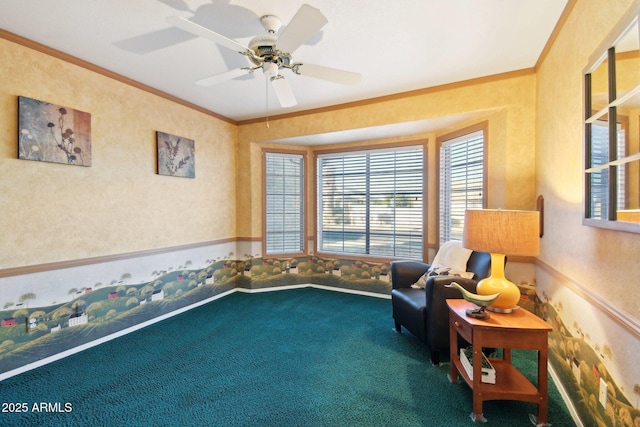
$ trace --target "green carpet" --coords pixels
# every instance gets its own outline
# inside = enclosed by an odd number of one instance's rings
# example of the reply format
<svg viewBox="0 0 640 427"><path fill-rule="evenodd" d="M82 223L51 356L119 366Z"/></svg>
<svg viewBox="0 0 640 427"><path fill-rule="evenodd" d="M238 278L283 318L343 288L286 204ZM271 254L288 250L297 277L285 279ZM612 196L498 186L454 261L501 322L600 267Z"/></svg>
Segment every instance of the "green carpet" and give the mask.
<svg viewBox="0 0 640 427"><path fill-rule="evenodd" d="M236 293L132 333L1 382L2 409L0 425L27 426L311 426L473 426L469 417L472 407L471 391L466 384L452 384L447 381L448 362L436 368L430 364L427 349L413 335L394 333L390 300L310 288L253 294ZM489 401L483 407L489 426L529 426L528 414L536 412L537 406L525 402ZM574 424L555 387L550 383L549 422L556 426L570 426ZM535 352L514 351L514 364L535 378ZM26 412L16 413L22 407Z"/></svg>

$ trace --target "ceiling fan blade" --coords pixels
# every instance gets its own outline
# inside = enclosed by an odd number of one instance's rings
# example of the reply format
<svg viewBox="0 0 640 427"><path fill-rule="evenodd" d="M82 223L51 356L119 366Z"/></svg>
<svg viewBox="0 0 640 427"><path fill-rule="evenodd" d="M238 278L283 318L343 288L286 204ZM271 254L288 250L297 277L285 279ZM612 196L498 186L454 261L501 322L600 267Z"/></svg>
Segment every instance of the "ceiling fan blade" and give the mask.
<svg viewBox="0 0 640 427"><path fill-rule="evenodd" d="M318 65L301 63L298 67L298 73L301 75L329 81L340 84L351 85L355 85L359 84L362 78L361 74Z"/></svg>
<svg viewBox="0 0 640 427"><path fill-rule="evenodd" d="M289 84L284 78L280 78L276 77L271 80L272 86L280 104L282 108L291 107L297 105L297 101Z"/></svg>
<svg viewBox="0 0 640 427"><path fill-rule="evenodd" d="M283 31L276 41L276 45L279 50L288 53L292 53L322 28L328 21L324 15L317 9L307 4L303 4L289 24L285 27Z"/></svg>
<svg viewBox="0 0 640 427"><path fill-rule="evenodd" d="M241 44L235 41L198 24L179 16L170 16L165 19L167 23L188 32L213 41L218 44L241 53L247 52L247 48Z"/></svg>
<svg viewBox="0 0 640 427"><path fill-rule="evenodd" d="M202 86L212 86L222 82L227 81L240 76L247 74L247 70L242 68L237 68L239 69L234 69L221 73L214 75L195 81L195 84Z"/></svg>

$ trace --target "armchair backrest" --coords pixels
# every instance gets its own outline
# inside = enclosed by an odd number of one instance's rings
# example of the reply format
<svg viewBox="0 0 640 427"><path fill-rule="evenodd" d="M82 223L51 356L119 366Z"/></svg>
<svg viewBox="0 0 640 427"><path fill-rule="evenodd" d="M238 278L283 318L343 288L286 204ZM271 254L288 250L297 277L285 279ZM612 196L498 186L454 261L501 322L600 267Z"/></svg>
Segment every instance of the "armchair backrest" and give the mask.
<svg viewBox="0 0 640 427"><path fill-rule="evenodd" d="M481 252L477 251L473 251L468 260L467 265L467 271L475 273L473 279L477 281L485 278L490 275L491 267L491 257L489 253Z"/></svg>

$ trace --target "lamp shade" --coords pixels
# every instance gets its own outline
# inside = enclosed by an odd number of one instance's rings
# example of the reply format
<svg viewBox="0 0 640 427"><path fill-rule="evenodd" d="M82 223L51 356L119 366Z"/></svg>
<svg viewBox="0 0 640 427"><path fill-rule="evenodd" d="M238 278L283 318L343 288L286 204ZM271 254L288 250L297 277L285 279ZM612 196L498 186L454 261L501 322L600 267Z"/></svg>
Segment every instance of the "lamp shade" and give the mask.
<svg viewBox="0 0 640 427"><path fill-rule="evenodd" d="M534 256L539 255L539 211L509 210L499 210L484 209L482 210L466 210L463 234L463 246L468 249L483 252L509 255Z"/></svg>

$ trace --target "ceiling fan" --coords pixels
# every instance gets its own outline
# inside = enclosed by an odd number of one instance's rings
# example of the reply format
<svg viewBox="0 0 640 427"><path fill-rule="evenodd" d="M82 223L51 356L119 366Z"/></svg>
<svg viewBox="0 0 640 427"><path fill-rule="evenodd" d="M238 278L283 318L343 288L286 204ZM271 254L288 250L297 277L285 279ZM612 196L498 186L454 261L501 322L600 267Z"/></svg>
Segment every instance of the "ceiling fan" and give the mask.
<svg viewBox="0 0 640 427"><path fill-rule="evenodd" d="M328 21L324 15L317 9L305 3L297 12L289 24L285 28L280 35L276 35L281 26L281 22L278 17L271 15L262 16L260 20L268 34L257 36L251 39L247 47L233 40L182 17L176 16L167 17L167 23L188 32L211 40L222 46L234 50L247 57L251 65L228 71L201 79L194 83L203 86L211 86L260 69L271 83L277 98L282 107L290 107L298 104L289 83L279 71L287 69L298 75L306 76L341 84L356 85L361 81L361 74L328 67L300 62L293 62L292 53L322 28Z"/></svg>

